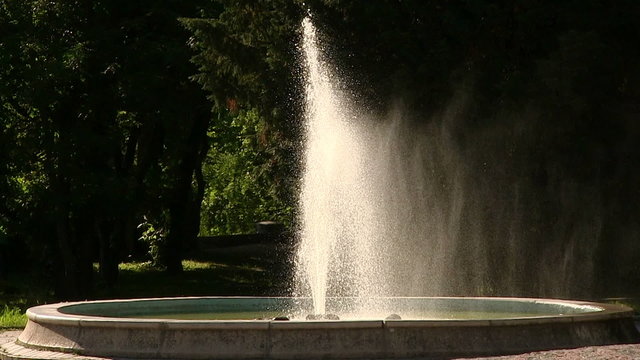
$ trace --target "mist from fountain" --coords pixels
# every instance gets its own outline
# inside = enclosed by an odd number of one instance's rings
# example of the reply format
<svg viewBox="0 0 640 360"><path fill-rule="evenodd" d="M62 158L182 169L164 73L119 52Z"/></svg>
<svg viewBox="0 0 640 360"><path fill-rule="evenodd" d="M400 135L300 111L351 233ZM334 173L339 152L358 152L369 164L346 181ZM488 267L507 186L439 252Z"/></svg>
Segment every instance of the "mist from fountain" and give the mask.
<svg viewBox="0 0 640 360"><path fill-rule="evenodd" d="M468 109L468 96L462 91L452 97L452 101L427 121L416 121L399 102L387 114L373 114L360 105L341 73L324 50L311 18L307 17L302 23L303 37L301 44L305 84L305 111L303 164L298 213L298 246L295 257L293 296L312 297L315 314L326 314L327 297L335 308L350 312L355 319L368 317L376 298L391 296L584 296L590 293L593 269L590 262L598 242L600 210L596 199L577 196L585 191L565 178L557 167L546 169L549 183L542 193L529 175L504 170L523 168L517 162L527 156L513 155L514 148L524 153L536 147L535 137L526 136L535 114L502 114L510 120L469 135L461 142L457 130ZM558 201L556 219L541 240L535 231L536 217L546 211L540 197L552 199L553 192L565 194Z"/></svg>

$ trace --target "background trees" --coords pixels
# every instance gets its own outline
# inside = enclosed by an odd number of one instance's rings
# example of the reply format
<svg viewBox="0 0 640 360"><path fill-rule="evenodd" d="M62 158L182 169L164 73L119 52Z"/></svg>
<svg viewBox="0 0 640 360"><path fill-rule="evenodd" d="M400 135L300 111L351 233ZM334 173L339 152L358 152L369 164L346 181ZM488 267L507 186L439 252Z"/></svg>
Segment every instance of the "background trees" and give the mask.
<svg viewBox="0 0 640 360"><path fill-rule="evenodd" d="M333 58L370 112L384 113L400 99L415 124L436 124L455 99L463 99L455 120L445 123L469 178L464 181L469 190L462 226L467 231L460 244L470 244L478 237L489 238L487 255L499 264L505 241L514 230L490 218L493 213L516 220L523 253L539 253L551 249L562 254L586 248L598 250L584 261L596 261L602 284L623 286L640 278L637 267L639 227L638 148L639 48L638 5L632 0L603 5L598 1L452 1L384 0L372 2L348 0L286 1L100 1L0 0L0 237L5 237L12 267L32 268L55 281L57 294L63 298L86 298L97 281L110 287L116 281L118 261L139 251L141 234L153 246L156 265L179 273L182 250L197 233L212 234L248 232L253 222L269 218L291 223L295 197L301 90L297 45L300 21L310 8ZM459 258L451 274L465 279L461 264L479 259ZM536 291L522 275L520 290ZM501 287L499 270L494 269L495 289ZM99 277L94 279L93 262L99 261Z"/></svg>
<svg viewBox="0 0 640 360"><path fill-rule="evenodd" d="M292 153L285 154L283 150L292 146L276 142L283 137L279 132L274 132L255 108L247 110L235 110L228 114L220 115L212 125L209 134L212 145L203 165L204 180L207 185L202 205L200 233L204 235L218 235L251 233L255 232L255 222L262 220L276 220L291 225L292 205L290 200L292 188L288 183L294 181L286 171L293 161Z"/></svg>
<svg viewBox="0 0 640 360"><path fill-rule="evenodd" d="M204 13L202 18L181 19L193 35L191 42L195 51L194 61L198 66L199 72L193 77L209 95L218 114L209 131L213 147L205 164L206 179L209 186L202 210L202 234L240 233L251 231L255 221L270 219L291 223L296 178L295 171L301 95L296 48L302 9L293 1L279 0L275 1L218 1L219 7L215 12Z"/></svg>
<svg viewBox="0 0 640 360"><path fill-rule="evenodd" d="M63 298L87 298L94 284L92 262L98 258L100 265L100 280L109 287L116 281L118 263L133 252L138 234L136 228L143 216L166 230L166 245L158 261L172 271L180 271L180 248L183 240L197 235L199 206L204 190L200 168L209 146L206 132L210 117L210 107L199 88L187 78L194 71L189 61L191 54L185 43L187 36L177 17L197 14L196 5L180 1L167 3L116 1L99 2L91 1L52 2L35 0L22 2L2 1L2 87L1 96L5 155L5 198L2 211L3 224L13 243L27 243L33 260L44 268L38 269L55 281L57 295Z"/></svg>

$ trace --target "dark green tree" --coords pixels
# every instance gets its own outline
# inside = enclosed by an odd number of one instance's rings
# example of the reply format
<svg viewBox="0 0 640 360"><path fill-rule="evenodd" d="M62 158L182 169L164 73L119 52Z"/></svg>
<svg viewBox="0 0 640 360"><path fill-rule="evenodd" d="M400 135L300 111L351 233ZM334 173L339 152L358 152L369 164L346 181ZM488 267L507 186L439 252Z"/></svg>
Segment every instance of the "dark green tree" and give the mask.
<svg viewBox="0 0 640 360"><path fill-rule="evenodd" d="M292 204L285 202L288 198L282 195L287 193L285 174L278 174L277 169L288 160L282 158L282 146L270 131L268 125L258 114L257 109L235 111L220 115L213 123L209 134L212 144L203 168L204 175L207 186L201 212L201 235L221 235L251 233L255 232L255 222L263 220L274 220L290 225L292 213Z"/></svg>
<svg viewBox="0 0 640 360"><path fill-rule="evenodd" d="M197 86L188 79L194 70L189 62L188 36L178 21L178 17L198 14L195 3L178 1L160 4L150 1L80 1L58 2L35 0L21 2L1 1L2 63L0 100L3 118L3 135L12 146L5 156L7 200L1 210L7 231L14 240L28 243L36 257L51 263L58 296L62 298L87 298L93 286L93 260L99 259L101 279L109 287L116 281L118 261L132 252L138 235L137 225L145 215L167 228L166 246L160 260L169 271L180 271L181 243L197 235L199 209L204 187L200 170L208 145L206 134L210 113L209 106Z"/></svg>
<svg viewBox="0 0 640 360"><path fill-rule="evenodd" d="M249 232L255 222L267 218L290 222L295 182L296 161L295 157L301 99L297 45L303 10L296 2L283 0L273 1L213 1L213 11L203 13L203 18L186 18L181 21L193 33L192 44L196 51L193 60L200 70L193 78L207 91L217 114L209 131L213 146L207 166L210 183L203 211L203 233L215 234Z"/></svg>

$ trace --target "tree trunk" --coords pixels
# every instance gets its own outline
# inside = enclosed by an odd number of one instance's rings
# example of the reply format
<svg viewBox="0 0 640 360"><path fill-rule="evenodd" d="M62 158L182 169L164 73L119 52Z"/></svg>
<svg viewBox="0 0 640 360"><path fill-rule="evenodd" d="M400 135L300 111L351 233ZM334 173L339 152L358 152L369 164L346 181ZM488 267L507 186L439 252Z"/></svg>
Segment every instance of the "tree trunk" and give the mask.
<svg viewBox="0 0 640 360"><path fill-rule="evenodd" d="M166 244L167 250L166 264L168 273L182 272L181 260L184 252L185 244L193 243L199 232L200 207L204 193L204 184L202 174L202 165L208 149L208 141L207 132L209 116L209 112L202 109L193 115L193 124L189 135L188 142L192 146L186 146L184 151L181 155L180 165L176 168L176 184L170 196L171 201L169 205L170 217L169 231ZM195 177L196 190L192 185Z"/></svg>
<svg viewBox="0 0 640 360"><path fill-rule="evenodd" d="M56 277L56 297L60 299L76 299L80 298L79 282L76 275L77 271L77 266L72 245L69 240L68 222L65 216L67 213L59 208L53 209L56 214L55 226L56 228L57 249L62 263L60 267L63 273Z"/></svg>

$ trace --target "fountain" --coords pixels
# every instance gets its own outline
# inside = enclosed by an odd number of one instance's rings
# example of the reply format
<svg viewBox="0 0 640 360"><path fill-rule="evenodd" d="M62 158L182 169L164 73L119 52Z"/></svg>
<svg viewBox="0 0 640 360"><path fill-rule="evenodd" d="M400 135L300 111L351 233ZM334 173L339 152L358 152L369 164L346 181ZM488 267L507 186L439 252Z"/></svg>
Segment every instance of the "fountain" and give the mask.
<svg viewBox="0 0 640 360"><path fill-rule="evenodd" d="M6 359L17 359L27 352L33 355L38 350L58 353L67 353L109 358L226 359L308 359L445 357L518 353L538 350L631 342L638 340L629 308L617 305L543 299L486 298L402 298L367 300L369 304L382 312L363 318L361 314L344 312L344 298L327 298L326 311L338 314L341 320L306 320L294 316L297 311L310 312L315 304L308 298L199 297L195 298L167 298L97 301L43 305L27 310L29 322L15 343L0 345L0 354Z"/></svg>
<svg viewBox="0 0 640 360"><path fill-rule="evenodd" d="M639 339L630 308L620 305L547 299L480 297L437 297L415 296L407 290L433 273L425 272L418 278L407 276L411 267L398 252L393 234L405 223L397 218L412 218L399 203L407 199L383 190L395 184L376 182L395 169L371 160L371 143L384 144L384 137L359 125L358 115L347 104L335 71L330 70L319 49L312 21L308 18L303 21L307 101L305 172L301 187L300 224L300 242L295 261L294 297L273 298L229 297L160 298L62 303L38 306L27 310L28 324L15 343L0 345L0 359L20 358L21 351L44 351L110 358L225 359L306 359L446 357L508 354L539 350L634 342ZM402 251L418 251L404 243ZM424 188L414 188L405 193L423 192ZM397 297L399 288L408 296Z"/></svg>

